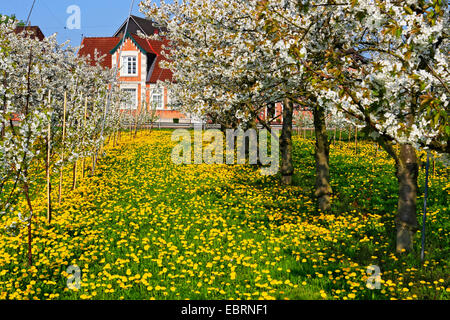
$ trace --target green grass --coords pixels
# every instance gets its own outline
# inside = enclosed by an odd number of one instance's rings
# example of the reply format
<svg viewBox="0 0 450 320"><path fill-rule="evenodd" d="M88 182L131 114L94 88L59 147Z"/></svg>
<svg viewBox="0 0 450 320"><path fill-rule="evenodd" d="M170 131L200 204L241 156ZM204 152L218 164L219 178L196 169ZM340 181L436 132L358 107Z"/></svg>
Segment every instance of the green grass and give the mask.
<svg viewBox="0 0 450 320"><path fill-rule="evenodd" d="M118 147L108 149L108 155L101 160L96 176L83 180L77 190L65 193L63 204L55 207L55 220L50 227L45 222L44 198L38 196L34 203L40 219L34 226L34 250L35 268L26 267L26 243L25 230L17 237L0 235L0 296L9 299L151 299L323 299L387 299L391 298L448 299L448 258L449 254L448 177L442 167L438 167L435 176L431 177L427 227L426 265L422 264L418 256L421 232L417 232L415 252L408 255L395 255L395 234L394 221L397 198L393 163L379 150L376 160L373 143L362 142L357 156L352 143L342 142L331 147L331 171L333 191L333 213L324 214L317 211L312 196L314 180L313 141L296 138L294 152L295 169L294 186L286 187L279 185L277 176L267 177L251 166L205 165L174 165L169 157L173 144L170 140L170 130L161 130L134 140L123 140ZM67 290L64 270L74 263L82 268L82 286L80 291ZM366 289L366 268L377 264L381 268L382 290ZM422 196L418 200L418 217L420 221ZM418 179L423 191L423 169ZM67 171L65 185L69 185L71 179ZM2 223L11 221L3 216Z"/></svg>

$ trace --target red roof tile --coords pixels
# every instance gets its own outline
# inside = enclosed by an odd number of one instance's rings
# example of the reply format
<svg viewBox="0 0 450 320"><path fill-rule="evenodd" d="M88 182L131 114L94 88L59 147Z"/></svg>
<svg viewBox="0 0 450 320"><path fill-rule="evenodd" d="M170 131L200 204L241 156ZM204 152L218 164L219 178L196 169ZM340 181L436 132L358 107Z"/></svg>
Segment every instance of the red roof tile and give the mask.
<svg viewBox="0 0 450 320"><path fill-rule="evenodd" d="M119 42L122 39L114 37L91 37L89 38L84 38L82 42L82 46L83 46L80 50L78 54L81 56L89 56L91 59L91 63L94 64L95 51L96 49L99 55L100 56L106 55L104 59L101 64L104 67L112 68L112 56L110 52Z"/></svg>
<svg viewBox="0 0 450 320"><path fill-rule="evenodd" d="M155 40L142 39L137 36L133 35L138 42L137 38L139 38L141 42L143 40L147 42L147 47L142 47L148 52L153 53L157 55L155 66L149 81L151 83L155 83L159 80L164 81L172 81L173 73L168 69L164 69L160 68L159 63L162 61L168 61L162 54L163 48L161 47L166 46L166 52L169 45L169 41L165 40L161 41Z"/></svg>

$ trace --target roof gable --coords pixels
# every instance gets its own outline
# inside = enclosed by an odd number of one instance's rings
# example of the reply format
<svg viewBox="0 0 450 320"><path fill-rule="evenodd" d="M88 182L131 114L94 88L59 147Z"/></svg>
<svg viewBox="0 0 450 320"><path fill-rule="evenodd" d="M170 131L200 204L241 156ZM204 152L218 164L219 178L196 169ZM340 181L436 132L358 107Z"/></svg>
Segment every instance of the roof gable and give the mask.
<svg viewBox="0 0 450 320"><path fill-rule="evenodd" d="M138 31L142 32L143 34L148 36L154 34L158 32L163 29L155 26L153 22L150 20L132 15L131 17L130 15L130 20L126 32L132 34L138 34ZM128 19L119 27L119 28L114 35L114 37L117 37L123 34L124 30L125 30Z"/></svg>
<svg viewBox="0 0 450 320"><path fill-rule="evenodd" d="M143 48L146 47L145 43L138 37L134 35L132 36L131 34L127 33L123 40L118 43L110 52L110 54L114 54L121 46L125 41L127 39L131 39L131 40L141 52L145 53L149 52L148 48Z"/></svg>

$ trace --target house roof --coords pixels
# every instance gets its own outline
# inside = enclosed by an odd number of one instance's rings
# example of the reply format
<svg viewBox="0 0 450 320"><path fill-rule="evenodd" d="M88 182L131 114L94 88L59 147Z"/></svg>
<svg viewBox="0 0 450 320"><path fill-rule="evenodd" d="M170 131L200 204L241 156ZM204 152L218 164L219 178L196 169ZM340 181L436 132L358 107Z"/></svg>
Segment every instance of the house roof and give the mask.
<svg viewBox="0 0 450 320"><path fill-rule="evenodd" d="M136 34L140 31L146 35L152 35L159 31L165 29L163 28L156 27L154 23L150 20L143 18L137 16L131 15L130 20L130 22L126 31L127 33ZM127 23L127 19L125 21L116 32L113 37L116 37L123 33L125 29Z"/></svg>
<svg viewBox="0 0 450 320"><path fill-rule="evenodd" d="M121 39L117 37L91 37L87 38L84 38L81 44L82 48L80 49L78 54L81 56L90 56L91 60L91 64L94 64L95 51L97 50L99 56L106 55L104 59L100 64L104 67L112 68L112 57L111 50L118 45Z"/></svg>
<svg viewBox="0 0 450 320"><path fill-rule="evenodd" d="M38 26L17 26L15 30L13 31L17 34L18 34L24 31L24 30L33 32L32 33L32 37L33 35L41 41L45 39L45 36L41 30Z"/></svg>

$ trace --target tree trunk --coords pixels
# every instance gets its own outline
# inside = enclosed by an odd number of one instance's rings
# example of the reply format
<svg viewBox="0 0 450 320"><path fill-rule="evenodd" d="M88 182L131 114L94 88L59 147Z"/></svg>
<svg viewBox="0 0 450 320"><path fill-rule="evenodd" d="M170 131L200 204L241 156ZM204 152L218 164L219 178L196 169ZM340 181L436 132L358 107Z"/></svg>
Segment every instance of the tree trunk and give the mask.
<svg viewBox="0 0 450 320"><path fill-rule="evenodd" d="M413 247L414 235L417 230L418 226L416 209L417 191L418 166L416 152L412 146L408 144L404 144L400 146L399 159L397 163L397 177L399 185L399 189L398 210L396 219L397 235L397 244L396 248L397 252L408 251L412 251Z"/></svg>
<svg viewBox="0 0 450 320"><path fill-rule="evenodd" d="M248 158L250 163L250 160L252 156L250 151L256 152L256 155L259 155L259 137L257 127L257 123L255 118L254 118L248 123L247 130L254 130L256 133L256 150L249 150L251 149L250 140L250 136L246 136L244 143L245 141L246 158ZM261 166L262 165L259 160L259 156L256 156L257 159L257 163L253 165Z"/></svg>
<svg viewBox="0 0 450 320"><path fill-rule="evenodd" d="M323 107L317 105L314 109L313 113L314 117L314 126L316 139L315 148L316 176L315 190L314 195L317 197L318 207L321 211L327 211L331 209L331 200L330 198L332 191L330 183L329 164L329 145L326 128L325 115L325 111Z"/></svg>
<svg viewBox="0 0 450 320"><path fill-rule="evenodd" d="M283 123L281 135L280 140L281 164L281 172L282 178L281 182L285 185L292 185L292 178L294 170L292 159L292 139L293 107L293 103L289 99L285 99L283 110Z"/></svg>
<svg viewBox="0 0 450 320"><path fill-rule="evenodd" d="M48 187L47 203L48 207L47 216L47 220L49 224L52 222L52 197L51 199L52 185L50 181L49 180Z"/></svg>
<svg viewBox="0 0 450 320"><path fill-rule="evenodd" d="M63 165L60 169L60 175L59 184L58 199L58 203L61 204L62 196L62 190L63 176L63 172L64 168Z"/></svg>

